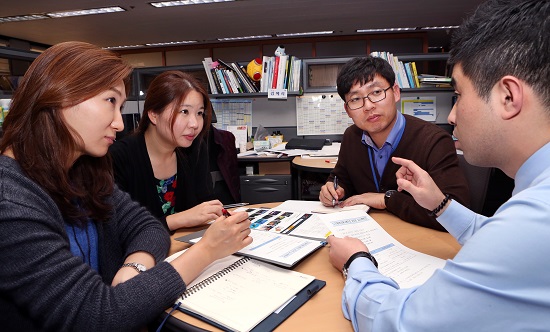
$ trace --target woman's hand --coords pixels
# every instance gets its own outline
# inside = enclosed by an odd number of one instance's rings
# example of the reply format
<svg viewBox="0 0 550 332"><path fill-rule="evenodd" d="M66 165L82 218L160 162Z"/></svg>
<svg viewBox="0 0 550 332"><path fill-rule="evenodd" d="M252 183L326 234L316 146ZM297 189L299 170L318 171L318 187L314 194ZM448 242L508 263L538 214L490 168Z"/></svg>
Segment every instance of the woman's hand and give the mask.
<svg viewBox="0 0 550 332"><path fill-rule="evenodd" d="M211 200L197 205L194 207L184 211L168 216L166 220L170 230L173 230L185 227L192 227L202 225L213 220L214 220L222 215L221 210L222 212L223 204L218 200Z"/></svg>
<svg viewBox="0 0 550 332"><path fill-rule="evenodd" d="M203 269L216 260L234 253L252 243L252 238L249 236L251 223L246 212L238 212L233 215L228 217L220 217L207 229L200 241L193 245L184 253L170 263L179 273L187 285L201 273Z"/></svg>

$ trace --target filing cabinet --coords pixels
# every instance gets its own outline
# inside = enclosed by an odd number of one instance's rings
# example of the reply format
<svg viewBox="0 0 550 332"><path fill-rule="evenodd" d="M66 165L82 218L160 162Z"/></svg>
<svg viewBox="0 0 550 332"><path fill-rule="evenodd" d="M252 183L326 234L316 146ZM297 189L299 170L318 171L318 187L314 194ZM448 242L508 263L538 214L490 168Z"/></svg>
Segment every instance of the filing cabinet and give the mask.
<svg viewBox="0 0 550 332"><path fill-rule="evenodd" d="M242 201L252 204L271 202L280 202L292 199L292 180L291 175L248 175L240 177L241 191L241 197Z"/></svg>

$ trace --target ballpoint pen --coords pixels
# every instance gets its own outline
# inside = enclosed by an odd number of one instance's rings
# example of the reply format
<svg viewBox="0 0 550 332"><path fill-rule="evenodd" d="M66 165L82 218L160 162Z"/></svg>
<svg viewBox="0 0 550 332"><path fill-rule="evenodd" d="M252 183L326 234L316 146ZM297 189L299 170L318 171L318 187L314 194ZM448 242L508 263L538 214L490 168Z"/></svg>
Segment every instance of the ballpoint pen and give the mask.
<svg viewBox="0 0 550 332"><path fill-rule="evenodd" d="M338 186L338 180L337 176L334 176L334 179L333 181L335 192ZM333 208L336 204L336 199L333 198L332 203Z"/></svg>

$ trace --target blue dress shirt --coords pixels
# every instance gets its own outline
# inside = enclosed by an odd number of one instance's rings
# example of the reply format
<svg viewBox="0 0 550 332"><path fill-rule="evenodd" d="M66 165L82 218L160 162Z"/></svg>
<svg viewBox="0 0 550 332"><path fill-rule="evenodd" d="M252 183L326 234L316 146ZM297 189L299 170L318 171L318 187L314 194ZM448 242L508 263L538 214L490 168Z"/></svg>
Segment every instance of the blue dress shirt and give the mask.
<svg viewBox="0 0 550 332"><path fill-rule="evenodd" d="M391 155L398 145L405 128L405 117L399 112L397 112L396 121L385 142L381 148L378 148L369 135L365 132L363 132L362 139L362 143L369 147L369 153L371 157L371 160L374 164L376 168L377 174L373 174L375 179L377 188L380 187L378 183L384 171L386 165Z"/></svg>
<svg viewBox="0 0 550 332"><path fill-rule="evenodd" d="M475 213L453 200L438 220L463 246L454 259L447 261L444 268L436 271L432 277L419 287L402 289L391 279L380 274L368 258L355 259L350 266L343 294L343 311L346 318L351 320L355 331L515 331L550 330L550 248L550 142L527 159L517 172L512 197L498 209L493 217L486 217Z"/></svg>

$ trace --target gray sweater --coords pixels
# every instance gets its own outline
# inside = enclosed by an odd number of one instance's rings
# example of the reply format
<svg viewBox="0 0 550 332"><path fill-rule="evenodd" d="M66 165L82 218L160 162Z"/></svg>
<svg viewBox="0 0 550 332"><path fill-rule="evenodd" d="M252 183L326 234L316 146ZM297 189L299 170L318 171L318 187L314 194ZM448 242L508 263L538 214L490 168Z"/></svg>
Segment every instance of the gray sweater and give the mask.
<svg viewBox="0 0 550 332"><path fill-rule="evenodd" d="M0 155L0 328L7 331L36 331L40 330L63 331L67 330L84 331L115 331L136 330L152 321L165 309L170 306L185 289L185 285L178 273L170 264L163 262L170 245L169 235L161 223L136 203L125 193L115 188L111 199L114 207L112 220L105 223L97 223L99 256L99 274L71 253L62 215L54 202L45 191L25 175L14 159ZM153 268L115 287L111 287L111 281L127 255L137 251L146 251L154 256L158 264Z"/></svg>

